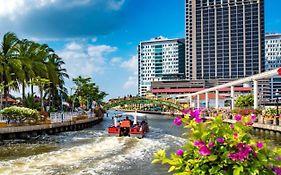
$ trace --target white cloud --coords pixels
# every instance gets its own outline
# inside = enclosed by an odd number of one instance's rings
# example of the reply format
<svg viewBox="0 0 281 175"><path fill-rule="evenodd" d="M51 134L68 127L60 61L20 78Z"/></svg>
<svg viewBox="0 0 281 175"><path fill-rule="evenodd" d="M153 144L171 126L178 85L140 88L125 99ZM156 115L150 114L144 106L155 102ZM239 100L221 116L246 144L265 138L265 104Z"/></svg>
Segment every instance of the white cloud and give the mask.
<svg viewBox="0 0 281 175"><path fill-rule="evenodd" d="M137 89L138 79L137 80L137 75L135 74L133 75L128 77L127 81L124 83L123 88L126 89Z"/></svg>
<svg viewBox="0 0 281 175"><path fill-rule="evenodd" d="M120 57L114 57L110 60L110 64L113 65L118 65L120 62L121 64L122 58Z"/></svg>
<svg viewBox="0 0 281 175"><path fill-rule="evenodd" d="M81 50L82 48L83 47L75 42L72 42L66 45L66 47L67 50Z"/></svg>
<svg viewBox="0 0 281 175"><path fill-rule="evenodd" d="M130 59L127 61L125 61L121 63L121 67L129 70L134 72L137 71L138 65L138 59L136 55L134 56L132 56L131 59Z"/></svg>
<svg viewBox="0 0 281 175"><path fill-rule="evenodd" d="M29 11L33 9L40 8L50 5L56 2L56 0L7 0L0 0L0 16L4 17L8 17L11 20L13 20L18 16L28 12Z"/></svg>
<svg viewBox="0 0 281 175"><path fill-rule="evenodd" d="M70 8L78 6L85 6L89 4L94 4L105 3L110 10L116 10L114 11L120 10L123 5L125 2L125 0L108 0L104 2L100 0L67 0L67 2L64 0L0 0L0 16L9 17L10 20L16 19L14 18L19 15L24 14L35 9L38 9L53 6L51 5L58 6L60 7L58 8Z"/></svg>
<svg viewBox="0 0 281 175"><path fill-rule="evenodd" d="M59 51L58 54L64 60L66 64L65 65L69 75L70 75L70 79L79 75L93 77L91 76L95 73L102 74L104 71L105 64L106 54L116 51L117 49L118 48L106 45L85 45L79 44L72 42L73 43L68 43L63 50Z"/></svg>
<svg viewBox="0 0 281 175"><path fill-rule="evenodd" d="M8 31L12 31L26 38L36 37L41 39L44 38L69 38L73 39L104 35L108 34L114 31L124 24L124 20L128 16L123 12L129 9L124 6L125 0L0 0L0 33L5 33Z"/></svg>
<svg viewBox="0 0 281 175"><path fill-rule="evenodd" d="M135 55L131 57L132 58L126 61L123 61L120 66L125 69L129 70L130 71L132 75L129 76L127 80L123 85L123 88L126 89L137 89L138 77L137 78L138 74L138 70L137 72L138 66L138 60L137 55Z"/></svg>

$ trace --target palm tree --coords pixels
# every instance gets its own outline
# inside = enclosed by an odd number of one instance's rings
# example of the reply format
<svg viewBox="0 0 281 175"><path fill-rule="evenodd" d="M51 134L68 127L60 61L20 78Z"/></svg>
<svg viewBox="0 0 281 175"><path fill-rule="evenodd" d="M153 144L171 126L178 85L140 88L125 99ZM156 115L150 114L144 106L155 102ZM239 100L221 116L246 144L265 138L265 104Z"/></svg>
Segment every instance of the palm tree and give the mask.
<svg viewBox="0 0 281 175"><path fill-rule="evenodd" d="M17 77L21 77L23 74L21 61L17 59L17 53L15 47L19 40L18 40L17 36L13 33L7 32L3 37L3 39L0 48L0 79L4 86L4 97L6 97L6 102L9 93L9 89L11 88L15 89L18 87L16 81L17 81ZM10 84L12 83L10 82L16 82L14 83Z"/></svg>
<svg viewBox="0 0 281 175"><path fill-rule="evenodd" d="M33 47L34 43L26 39L19 41L16 46L16 49L18 56L17 56L20 61L21 61L22 65L22 67L23 75L18 77L19 84L20 82L22 86L22 98L24 101L25 97L25 91L26 83L36 76L32 68L32 60L31 58L35 51L35 48L37 47Z"/></svg>

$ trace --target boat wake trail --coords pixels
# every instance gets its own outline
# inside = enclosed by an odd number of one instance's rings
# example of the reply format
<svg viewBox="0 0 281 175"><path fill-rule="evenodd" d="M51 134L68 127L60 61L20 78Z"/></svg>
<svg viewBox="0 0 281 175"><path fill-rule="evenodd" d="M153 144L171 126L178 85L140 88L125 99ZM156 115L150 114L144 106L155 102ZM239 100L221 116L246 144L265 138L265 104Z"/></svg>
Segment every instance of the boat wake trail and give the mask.
<svg viewBox="0 0 281 175"><path fill-rule="evenodd" d="M163 130L156 128L150 128L150 131L145 138L141 139L126 137L109 137L106 132L102 130L98 131L90 131L85 134L72 134L68 133L62 136L58 136L60 140L65 140L65 146L57 150L48 152L41 154L33 155L26 157L21 157L14 160L0 161L0 174L18 174L16 175L25 174L40 174L44 175L55 174L79 174L108 175L113 174L111 175L120 174L117 172L133 169L135 166L141 169L144 163L150 164L154 152L161 148L170 149L171 145L180 147L184 143L184 139L171 135L163 133ZM67 144L72 144L72 146L67 146Z"/></svg>

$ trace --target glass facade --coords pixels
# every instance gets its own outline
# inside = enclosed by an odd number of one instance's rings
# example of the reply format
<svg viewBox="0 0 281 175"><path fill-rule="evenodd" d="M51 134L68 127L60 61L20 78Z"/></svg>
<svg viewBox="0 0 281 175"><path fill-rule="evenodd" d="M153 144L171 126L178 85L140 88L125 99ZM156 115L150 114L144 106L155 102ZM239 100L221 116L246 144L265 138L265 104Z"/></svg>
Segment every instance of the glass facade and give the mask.
<svg viewBox="0 0 281 175"><path fill-rule="evenodd" d="M263 0L193 0L195 1L186 0L186 53L187 63L186 68L191 70L189 62L193 67L192 71L187 78L192 79L215 79L240 78L263 72L265 68L264 47L264 4ZM190 29L190 23L192 23L192 27ZM192 39L196 39L196 42L192 41ZM197 51L192 52L192 48Z"/></svg>

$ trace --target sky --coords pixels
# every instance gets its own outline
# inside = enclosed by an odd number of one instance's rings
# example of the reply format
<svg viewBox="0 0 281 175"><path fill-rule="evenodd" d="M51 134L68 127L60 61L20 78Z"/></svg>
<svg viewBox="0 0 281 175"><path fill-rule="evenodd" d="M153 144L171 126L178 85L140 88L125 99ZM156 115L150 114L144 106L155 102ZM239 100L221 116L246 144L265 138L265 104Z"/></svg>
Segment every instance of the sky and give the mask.
<svg viewBox="0 0 281 175"><path fill-rule="evenodd" d="M91 77L93 80L101 89L109 94L107 99L131 94L136 96L137 92L137 47L140 42L148 40L157 36L163 36L169 38L184 38L185 0L8 0L0 0L0 38L7 32L15 32L19 38L25 38L39 42L48 44L64 60L70 79L66 81L66 85L69 89L73 87L72 78L79 76ZM281 12L280 14L281 0L265 0L265 31L272 33L281 33Z"/></svg>

